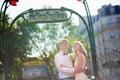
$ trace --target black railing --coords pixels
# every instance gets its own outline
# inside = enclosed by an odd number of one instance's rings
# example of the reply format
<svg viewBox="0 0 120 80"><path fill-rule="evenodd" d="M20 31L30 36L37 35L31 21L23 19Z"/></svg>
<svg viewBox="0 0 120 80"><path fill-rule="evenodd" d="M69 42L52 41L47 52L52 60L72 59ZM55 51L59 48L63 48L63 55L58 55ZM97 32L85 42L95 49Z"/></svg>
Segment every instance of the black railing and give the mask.
<svg viewBox="0 0 120 80"><path fill-rule="evenodd" d="M116 20L116 22L108 23L103 24L99 26L95 29L94 30L95 34L96 34L106 29L113 28L120 26L120 22L119 24Z"/></svg>
<svg viewBox="0 0 120 80"><path fill-rule="evenodd" d="M118 68L119 67L120 69L120 60L116 61L109 61L105 63L102 64L102 67L107 68Z"/></svg>

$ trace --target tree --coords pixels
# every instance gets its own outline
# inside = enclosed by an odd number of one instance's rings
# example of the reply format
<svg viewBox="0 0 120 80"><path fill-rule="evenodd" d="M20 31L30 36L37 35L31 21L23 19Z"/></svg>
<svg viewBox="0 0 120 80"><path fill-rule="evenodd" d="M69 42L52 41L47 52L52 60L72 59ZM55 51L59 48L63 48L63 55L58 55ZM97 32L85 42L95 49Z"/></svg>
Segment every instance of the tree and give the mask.
<svg viewBox="0 0 120 80"><path fill-rule="evenodd" d="M37 26L38 25L32 24L30 25L26 22L22 20L23 19L17 21L16 25L12 27L12 29L13 30L9 31L10 26L9 28L10 23L9 21L9 17L7 14L5 17L5 26L4 31L3 28L2 21L2 17L0 17L0 42L1 42L2 37L1 39L2 32L1 34L2 30L4 33L4 39L5 45L4 43L6 54L3 54L2 51L3 46L0 47L1 48L0 51L0 59L3 63L4 64L5 64L5 62L6 60L8 64L7 68L8 67L10 71L11 77L12 80L22 80L20 79L21 77L21 70L22 64L25 59L26 57L27 59L27 54L31 54L31 49L32 45L31 47L30 42L31 41L33 36L30 34L34 34L33 33L38 31L39 30ZM4 66L5 70L6 73L6 65L4 65Z"/></svg>

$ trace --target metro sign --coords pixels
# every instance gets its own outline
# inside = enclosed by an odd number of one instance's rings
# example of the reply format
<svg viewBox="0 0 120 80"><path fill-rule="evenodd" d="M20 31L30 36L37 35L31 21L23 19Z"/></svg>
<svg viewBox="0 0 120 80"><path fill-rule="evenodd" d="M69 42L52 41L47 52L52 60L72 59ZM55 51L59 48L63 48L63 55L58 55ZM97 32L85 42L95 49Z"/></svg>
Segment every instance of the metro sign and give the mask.
<svg viewBox="0 0 120 80"><path fill-rule="evenodd" d="M56 22L63 22L68 20L67 17L67 16L66 12L59 9L42 9L40 10L35 10L31 12L29 16L30 16L29 22L34 23L43 23Z"/></svg>

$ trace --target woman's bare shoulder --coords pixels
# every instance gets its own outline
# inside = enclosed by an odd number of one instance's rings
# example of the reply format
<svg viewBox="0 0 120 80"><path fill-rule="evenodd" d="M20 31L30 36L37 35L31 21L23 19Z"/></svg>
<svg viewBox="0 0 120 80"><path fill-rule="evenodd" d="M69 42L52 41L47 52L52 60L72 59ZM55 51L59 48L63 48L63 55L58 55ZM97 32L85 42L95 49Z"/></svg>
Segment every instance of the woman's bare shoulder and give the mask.
<svg viewBox="0 0 120 80"><path fill-rule="evenodd" d="M85 58L85 55L81 53L81 54L78 55L78 57L83 58Z"/></svg>

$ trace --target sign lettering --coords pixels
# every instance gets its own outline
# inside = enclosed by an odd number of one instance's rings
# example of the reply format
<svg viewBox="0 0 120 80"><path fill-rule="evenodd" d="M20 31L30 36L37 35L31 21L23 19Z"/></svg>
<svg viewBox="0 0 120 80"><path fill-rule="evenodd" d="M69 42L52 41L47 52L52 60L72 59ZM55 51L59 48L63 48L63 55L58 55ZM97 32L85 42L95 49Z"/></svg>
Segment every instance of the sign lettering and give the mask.
<svg viewBox="0 0 120 80"><path fill-rule="evenodd" d="M37 23L41 23L54 22L60 22L68 20L67 18L67 14L65 13L66 12L58 9L44 9L42 10L36 10L30 13L30 21L28 22Z"/></svg>

